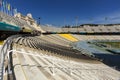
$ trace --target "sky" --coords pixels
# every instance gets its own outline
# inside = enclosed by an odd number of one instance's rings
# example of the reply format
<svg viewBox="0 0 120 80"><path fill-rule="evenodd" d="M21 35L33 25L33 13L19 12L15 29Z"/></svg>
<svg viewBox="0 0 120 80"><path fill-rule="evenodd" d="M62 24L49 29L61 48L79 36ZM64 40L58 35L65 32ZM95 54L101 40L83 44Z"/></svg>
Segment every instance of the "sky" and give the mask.
<svg viewBox="0 0 120 80"><path fill-rule="evenodd" d="M28 14L26 13L31 13L34 19L39 20L38 18L40 17L40 21L42 25L48 24L49 25L59 26L68 25L74 25L87 24L92 23L97 24L114 23L112 24L119 23L120 23L120 0L5 0L8 2L13 6L17 8L18 12L22 13L24 15Z"/></svg>

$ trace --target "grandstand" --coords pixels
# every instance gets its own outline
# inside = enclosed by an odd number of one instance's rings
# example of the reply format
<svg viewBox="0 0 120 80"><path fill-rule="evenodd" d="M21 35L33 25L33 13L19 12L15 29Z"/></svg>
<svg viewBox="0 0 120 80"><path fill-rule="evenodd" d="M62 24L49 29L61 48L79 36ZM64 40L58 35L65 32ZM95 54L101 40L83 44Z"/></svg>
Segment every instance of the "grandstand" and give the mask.
<svg viewBox="0 0 120 80"><path fill-rule="evenodd" d="M70 34L70 32L90 33L94 33L98 32L101 33L105 32L110 33L119 33L120 29L119 25L105 26L107 25L93 26L84 25L84 26L77 28L57 28L45 26L44 26L38 29L44 33L47 32L52 32L55 34L50 34L38 36L24 35L15 35L10 37L6 40L2 46L1 50L0 59L0 80L119 80L120 78L120 71L116 69L116 65L112 66L108 65L109 64L104 63L104 60L99 60L99 56L97 56L93 53L103 50L102 53L105 54L110 54L110 52L107 52L102 49L104 48L98 48L98 46L96 46L97 41L105 41L103 40L111 41L115 40L120 41L120 38L118 34L116 35L111 35L113 34L107 35L100 35L102 34L96 35L76 34ZM1 13L1 21L3 21L7 22L11 24L17 25L21 27L26 27L32 29L37 29L36 27L29 25L31 24L22 19L17 17L9 16L3 13ZM72 47L74 46L71 45L77 44L75 43L80 42L80 45L79 50ZM117 56L120 57L119 53ZM61 34L61 33L65 33L66 34ZM118 64L120 63L119 61ZM96 50L97 47L97 51Z"/></svg>
<svg viewBox="0 0 120 80"><path fill-rule="evenodd" d="M120 24L117 24L105 25L100 24L96 26L96 25L91 26L90 24L86 25L80 25L79 27L75 28L74 27L68 28L64 27L66 28L56 28L52 26L41 26L41 28L45 31L52 32L50 31L55 32L60 32L58 33L63 32L73 32L73 33L77 32L90 33L119 33L120 31Z"/></svg>
<svg viewBox="0 0 120 80"><path fill-rule="evenodd" d="M11 16L4 13L3 12L0 12L0 20L1 22L4 22L9 24L12 24L12 25L17 25L17 26L20 26L21 28L24 28L28 30L38 30L38 31L41 31L44 32L43 30L41 30L40 26L37 25L37 23L34 20L32 22L30 22L31 21L31 19L30 20L28 16L22 17L22 15L19 13L14 16ZM26 17L28 18L26 19ZM21 17L22 17L22 18ZM30 24L31 23L31 24Z"/></svg>

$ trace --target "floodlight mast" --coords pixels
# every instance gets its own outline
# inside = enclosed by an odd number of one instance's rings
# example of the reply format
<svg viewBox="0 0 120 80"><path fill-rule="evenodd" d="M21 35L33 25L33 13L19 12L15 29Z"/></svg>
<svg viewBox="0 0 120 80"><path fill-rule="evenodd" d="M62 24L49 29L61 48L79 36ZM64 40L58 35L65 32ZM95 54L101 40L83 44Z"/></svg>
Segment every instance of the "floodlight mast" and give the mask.
<svg viewBox="0 0 120 80"><path fill-rule="evenodd" d="M75 17L76 23L76 28L78 25L78 16Z"/></svg>
<svg viewBox="0 0 120 80"><path fill-rule="evenodd" d="M41 17L38 17L38 24L40 25L41 24L40 19L41 21Z"/></svg>

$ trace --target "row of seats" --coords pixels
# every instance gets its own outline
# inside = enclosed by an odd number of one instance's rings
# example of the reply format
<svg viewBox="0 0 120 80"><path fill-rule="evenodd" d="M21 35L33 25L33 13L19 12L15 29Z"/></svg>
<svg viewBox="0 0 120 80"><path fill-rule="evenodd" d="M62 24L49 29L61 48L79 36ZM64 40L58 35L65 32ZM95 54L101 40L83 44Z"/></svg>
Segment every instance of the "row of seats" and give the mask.
<svg viewBox="0 0 120 80"><path fill-rule="evenodd" d="M14 50L14 48L18 51L27 53L32 55L23 54L19 54L18 52L15 54L13 54L17 56L13 58L14 72L15 70L16 79L19 80L21 79L19 76L20 72L23 80L27 80L25 79L32 80L40 80L38 79L46 80L50 80L48 79L55 80L76 80L88 80L86 79L93 80L115 80L119 79L119 77L120 73L117 71L97 61L93 60L89 58L85 60L83 59L76 60L68 56L67 53L74 53L75 55L74 51L67 47L59 45L54 43L54 44L48 41L48 39L46 43L46 40L42 38L43 39L36 37L18 37L15 41L16 43L13 48ZM64 55L57 55L59 54L63 54L64 52ZM37 56L39 57L36 57ZM17 65L18 64L20 65Z"/></svg>
<svg viewBox="0 0 120 80"><path fill-rule="evenodd" d="M45 26L41 26L41 27L44 31L53 32L86 32L90 33L95 32L120 32L120 26L104 26L92 27L88 26L76 28L57 28L50 26L51 27Z"/></svg>
<svg viewBox="0 0 120 80"><path fill-rule="evenodd" d="M91 40L120 40L120 39L119 35L73 35L74 37L81 41L88 40L88 41Z"/></svg>
<svg viewBox="0 0 120 80"><path fill-rule="evenodd" d="M70 41L67 40L63 38L58 35L51 35L53 34L49 35L38 37L39 38L45 40L45 41L57 44L64 46L62 45L66 46L69 46Z"/></svg>
<svg viewBox="0 0 120 80"><path fill-rule="evenodd" d="M20 39L19 43L20 45L24 44L24 46L29 46L30 48L39 49L46 50L51 52L56 53L60 55L69 56L77 58L80 58L81 53L80 55L78 51L70 50L72 49L64 46L63 46L55 44L52 44L48 42L45 42L41 40L38 38L33 38L29 37L27 38ZM17 42L19 39L18 37ZM85 58L85 57L86 56L82 57Z"/></svg>

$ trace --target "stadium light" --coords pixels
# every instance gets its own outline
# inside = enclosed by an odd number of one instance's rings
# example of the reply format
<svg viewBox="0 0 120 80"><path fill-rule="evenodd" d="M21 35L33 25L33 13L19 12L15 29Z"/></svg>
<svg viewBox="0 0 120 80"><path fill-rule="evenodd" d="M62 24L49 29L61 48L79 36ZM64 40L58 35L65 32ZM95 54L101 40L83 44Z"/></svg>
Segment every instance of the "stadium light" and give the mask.
<svg viewBox="0 0 120 80"><path fill-rule="evenodd" d="M40 23L41 17L38 17L38 25L42 24Z"/></svg>
<svg viewBox="0 0 120 80"><path fill-rule="evenodd" d="M78 18L80 17L76 16L75 18L76 22L76 28L78 25Z"/></svg>

